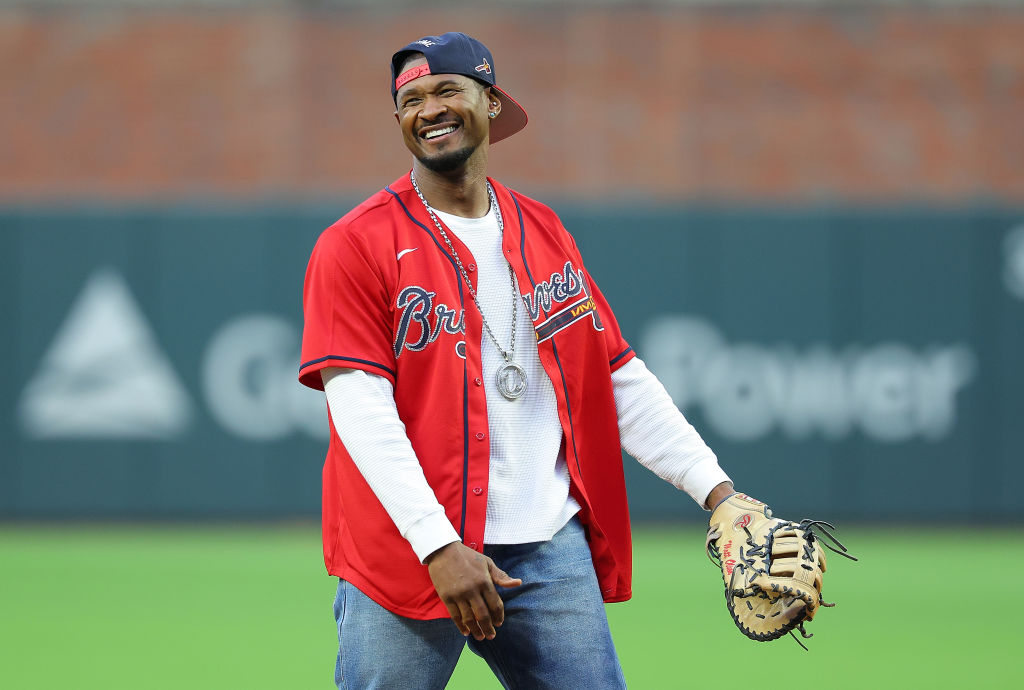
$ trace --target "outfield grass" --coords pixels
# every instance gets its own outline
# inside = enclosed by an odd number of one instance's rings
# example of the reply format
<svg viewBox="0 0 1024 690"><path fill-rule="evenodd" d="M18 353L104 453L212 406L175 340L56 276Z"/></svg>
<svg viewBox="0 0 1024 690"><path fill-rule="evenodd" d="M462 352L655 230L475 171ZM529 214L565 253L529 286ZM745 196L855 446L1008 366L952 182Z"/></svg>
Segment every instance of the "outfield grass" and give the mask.
<svg viewBox="0 0 1024 690"><path fill-rule="evenodd" d="M331 609L335 583L323 573L317 528L311 525L280 527L32 527L0 525L0 687L16 689L298 689L331 687L335 642ZM815 634L806 653L789 638L766 644L749 641L734 628L726 612L719 579L702 552L703 534L693 529L641 529L636 533L634 601L607 607L630 688L657 688L806 684L821 688L995 688L1015 685L1015 656L1024 637L1012 620L1022 605L1015 584L987 583L988 573L1019 573L1024 565L1024 533L1019 529L988 536L961 529L951 537L937 530L845 529L840 535L862 562L831 558L825 593L838 607L822 611L809 628ZM449 687L463 690L497 688L484 663L466 651ZM966 587L970 575L983 578L976 586Z"/></svg>

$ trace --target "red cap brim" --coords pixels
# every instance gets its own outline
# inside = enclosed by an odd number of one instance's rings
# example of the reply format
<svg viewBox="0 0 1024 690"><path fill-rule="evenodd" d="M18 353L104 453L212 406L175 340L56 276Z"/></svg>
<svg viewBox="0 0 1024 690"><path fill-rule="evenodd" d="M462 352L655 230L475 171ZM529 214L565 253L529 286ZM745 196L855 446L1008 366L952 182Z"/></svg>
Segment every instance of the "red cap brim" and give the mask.
<svg viewBox="0 0 1024 690"><path fill-rule="evenodd" d="M523 129L528 124L528 116L525 110L510 96L497 86L492 86L502 106L498 116L490 122L490 143L495 143L510 136Z"/></svg>

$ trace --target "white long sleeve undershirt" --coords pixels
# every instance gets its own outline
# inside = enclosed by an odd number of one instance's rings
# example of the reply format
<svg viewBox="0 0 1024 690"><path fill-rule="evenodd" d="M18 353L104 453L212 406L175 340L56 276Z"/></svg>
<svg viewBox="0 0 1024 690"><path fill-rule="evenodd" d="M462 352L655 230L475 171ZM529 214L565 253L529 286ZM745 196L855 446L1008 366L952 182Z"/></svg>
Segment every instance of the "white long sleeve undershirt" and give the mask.
<svg viewBox="0 0 1024 690"><path fill-rule="evenodd" d="M637 356L611 374L616 405L620 440L623 449L655 474L689 495L694 501L703 506L712 488L730 479L720 467L716 456L672 401L663 385Z"/></svg>
<svg viewBox="0 0 1024 690"><path fill-rule="evenodd" d="M435 550L460 538L426 480L398 414L391 384L387 379L361 370L343 369L324 374L325 391L336 430L354 462L402 534L409 541L421 562ZM716 457L673 403L662 385L637 357L612 374L622 447L651 471L685 492L701 506L713 487L729 478L719 466Z"/></svg>
<svg viewBox="0 0 1024 690"><path fill-rule="evenodd" d="M380 501L403 537L409 541L421 562L433 551L449 543L459 540L459 535L450 522L426 479L398 413L390 380L361 370L345 369L322 372L328 406L338 435L360 472Z"/></svg>

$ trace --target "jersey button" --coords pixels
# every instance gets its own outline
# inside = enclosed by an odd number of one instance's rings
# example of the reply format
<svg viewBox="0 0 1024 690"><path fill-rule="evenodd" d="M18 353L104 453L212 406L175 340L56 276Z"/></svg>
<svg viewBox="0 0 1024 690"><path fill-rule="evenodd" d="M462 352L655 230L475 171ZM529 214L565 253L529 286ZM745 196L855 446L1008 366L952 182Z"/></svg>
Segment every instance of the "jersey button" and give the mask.
<svg viewBox="0 0 1024 690"><path fill-rule="evenodd" d="M469 545L470 548L475 549L477 548L477 543L475 542L471 542Z"/></svg>
<svg viewBox="0 0 1024 690"><path fill-rule="evenodd" d="M473 489L473 493L478 496L482 494L482 490L483 491L481 487L476 487Z"/></svg>
<svg viewBox="0 0 1024 690"><path fill-rule="evenodd" d="M479 432L475 434L476 438L476 439L481 441L484 440L485 436L484 432Z"/></svg>
<svg viewBox="0 0 1024 690"><path fill-rule="evenodd" d="M469 272L472 272L476 270L476 265L473 263L469 263L466 267Z"/></svg>
<svg viewBox="0 0 1024 690"><path fill-rule="evenodd" d="M474 379L474 382L476 386L481 386L482 384L482 379L478 377Z"/></svg>

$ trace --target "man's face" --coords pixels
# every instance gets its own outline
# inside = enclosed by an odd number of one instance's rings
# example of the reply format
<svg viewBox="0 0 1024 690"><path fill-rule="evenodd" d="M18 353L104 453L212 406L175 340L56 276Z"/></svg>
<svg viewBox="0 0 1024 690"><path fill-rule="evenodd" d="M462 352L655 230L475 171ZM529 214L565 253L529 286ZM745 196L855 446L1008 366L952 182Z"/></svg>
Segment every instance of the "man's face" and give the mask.
<svg viewBox="0 0 1024 690"><path fill-rule="evenodd" d="M396 94L396 114L406 146L425 167L436 172L449 172L458 168L488 139L489 131L488 109L495 109L485 87L469 77L451 74L438 74L419 77L403 85ZM403 66L402 71L427 63L424 57L408 60Z"/></svg>

